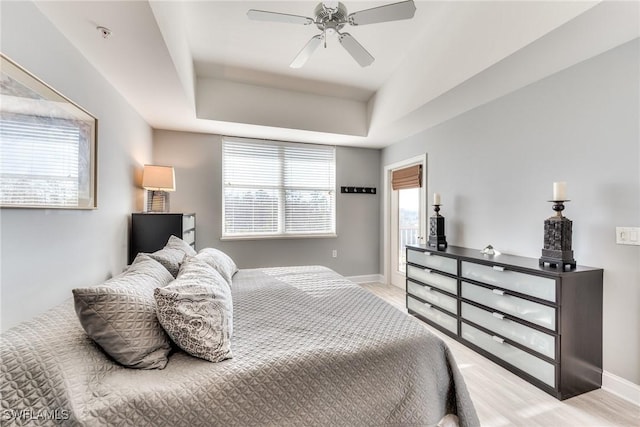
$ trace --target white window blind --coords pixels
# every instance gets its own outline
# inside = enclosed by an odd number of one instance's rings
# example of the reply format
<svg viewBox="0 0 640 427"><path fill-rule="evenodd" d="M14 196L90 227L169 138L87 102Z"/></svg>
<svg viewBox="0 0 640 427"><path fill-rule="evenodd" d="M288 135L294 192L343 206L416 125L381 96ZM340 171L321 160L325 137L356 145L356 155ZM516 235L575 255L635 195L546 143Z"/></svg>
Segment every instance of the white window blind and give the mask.
<svg viewBox="0 0 640 427"><path fill-rule="evenodd" d="M88 137L83 125L73 120L24 116L17 114L3 114L0 120L0 205L32 207L81 207L90 196L88 180L82 172L90 169L89 161L83 151L88 151Z"/></svg>
<svg viewBox="0 0 640 427"><path fill-rule="evenodd" d="M223 237L251 237L258 236L271 237L286 236L335 235L335 148L329 146L223 138L223 181L224 189L223 212Z"/></svg>

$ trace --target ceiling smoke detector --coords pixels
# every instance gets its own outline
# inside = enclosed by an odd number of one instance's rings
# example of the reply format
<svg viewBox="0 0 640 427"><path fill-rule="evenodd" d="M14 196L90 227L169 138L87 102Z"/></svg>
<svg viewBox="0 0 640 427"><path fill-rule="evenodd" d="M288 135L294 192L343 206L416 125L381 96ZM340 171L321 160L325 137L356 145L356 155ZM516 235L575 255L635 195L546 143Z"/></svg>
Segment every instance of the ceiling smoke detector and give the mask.
<svg viewBox="0 0 640 427"><path fill-rule="evenodd" d="M109 29L105 27L101 26L97 26L96 28L103 38L106 39L110 37L112 33L113 32Z"/></svg>

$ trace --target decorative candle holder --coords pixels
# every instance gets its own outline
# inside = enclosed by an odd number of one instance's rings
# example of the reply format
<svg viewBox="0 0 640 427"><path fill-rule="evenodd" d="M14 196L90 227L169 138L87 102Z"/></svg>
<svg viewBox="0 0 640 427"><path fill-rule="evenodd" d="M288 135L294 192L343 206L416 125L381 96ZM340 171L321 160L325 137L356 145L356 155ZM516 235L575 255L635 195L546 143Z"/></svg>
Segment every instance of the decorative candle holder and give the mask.
<svg viewBox="0 0 640 427"><path fill-rule="evenodd" d="M571 268L576 268L576 262L573 256L572 245L572 221L562 215L562 212L565 208L564 204L570 200L552 200L548 202L554 203L552 208L557 214L544 221L544 247L542 250L542 256L539 260L539 264L543 265L547 264L551 267L559 269L565 269L567 265Z"/></svg>
<svg viewBox="0 0 640 427"><path fill-rule="evenodd" d="M447 248L447 245L445 233L445 218L439 214L441 204L433 204L435 214L430 217L428 245L435 248L439 249L443 249Z"/></svg>

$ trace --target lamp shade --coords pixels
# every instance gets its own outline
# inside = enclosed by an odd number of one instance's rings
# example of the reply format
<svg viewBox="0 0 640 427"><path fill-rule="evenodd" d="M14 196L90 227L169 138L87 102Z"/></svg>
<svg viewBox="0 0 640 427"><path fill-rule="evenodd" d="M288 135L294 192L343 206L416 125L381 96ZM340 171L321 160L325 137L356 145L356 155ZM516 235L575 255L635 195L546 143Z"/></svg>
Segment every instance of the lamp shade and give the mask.
<svg viewBox="0 0 640 427"><path fill-rule="evenodd" d="M171 191L175 191L175 177L174 168L170 166L144 165L143 178L142 187L148 190Z"/></svg>

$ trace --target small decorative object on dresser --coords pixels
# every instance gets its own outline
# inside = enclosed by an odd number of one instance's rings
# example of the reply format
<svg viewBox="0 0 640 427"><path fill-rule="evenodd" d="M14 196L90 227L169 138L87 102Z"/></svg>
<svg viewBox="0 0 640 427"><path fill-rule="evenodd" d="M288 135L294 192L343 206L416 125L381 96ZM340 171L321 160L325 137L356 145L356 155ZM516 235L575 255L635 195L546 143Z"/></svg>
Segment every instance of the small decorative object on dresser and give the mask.
<svg viewBox="0 0 640 427"><path fill-rule="evenodd" d="M133 261L138 253L151 253L163 248L171 235L181 238L195 249L195 213L133 213L131 220L131 229L129 243L129 264Z"/></svg>
<svg viewBox="0 0 640 427"><path fill-rule="evenodd" d="M433 198L434 214L431 218L430 216L428 245L439 249L443 249L447 247L447 243L445 233L445 218L439 214L441 203L441 199L440 194L434 192Z"/></svg>
<svg viewBox="0 0 640 427"><path fill-rule="evenodd" d="M480 252L484 255L491 256L495 255L499 255L502 253L499 251L495 250L495 249L492 245L488 245L481 251Z"/></svg>
<svg viewBox="0 0 640 427"><path fill-rule="evenodd" d="M557 214L544 221L544 247L538 264L543 265L547 264L551 267L562 269L566 267L575 268L576 262L573 256L572 245L572 221L562 215L562 211L565 209L564 203L570 201L566 199L566 182L554 182L553 187L553 200L549 201L554 203L552 208Z"/></svg>
<svg viewBox="0 0 640 427"><path fill-rule="evenodd" d="M603 269L578 266L569 271L540 266L537 259L508 255L486 255L477 250L452 246L439 250L426 245L407 245L407 308L410 313L559 399L565 399L602 387L602 337Z"/></svg>

